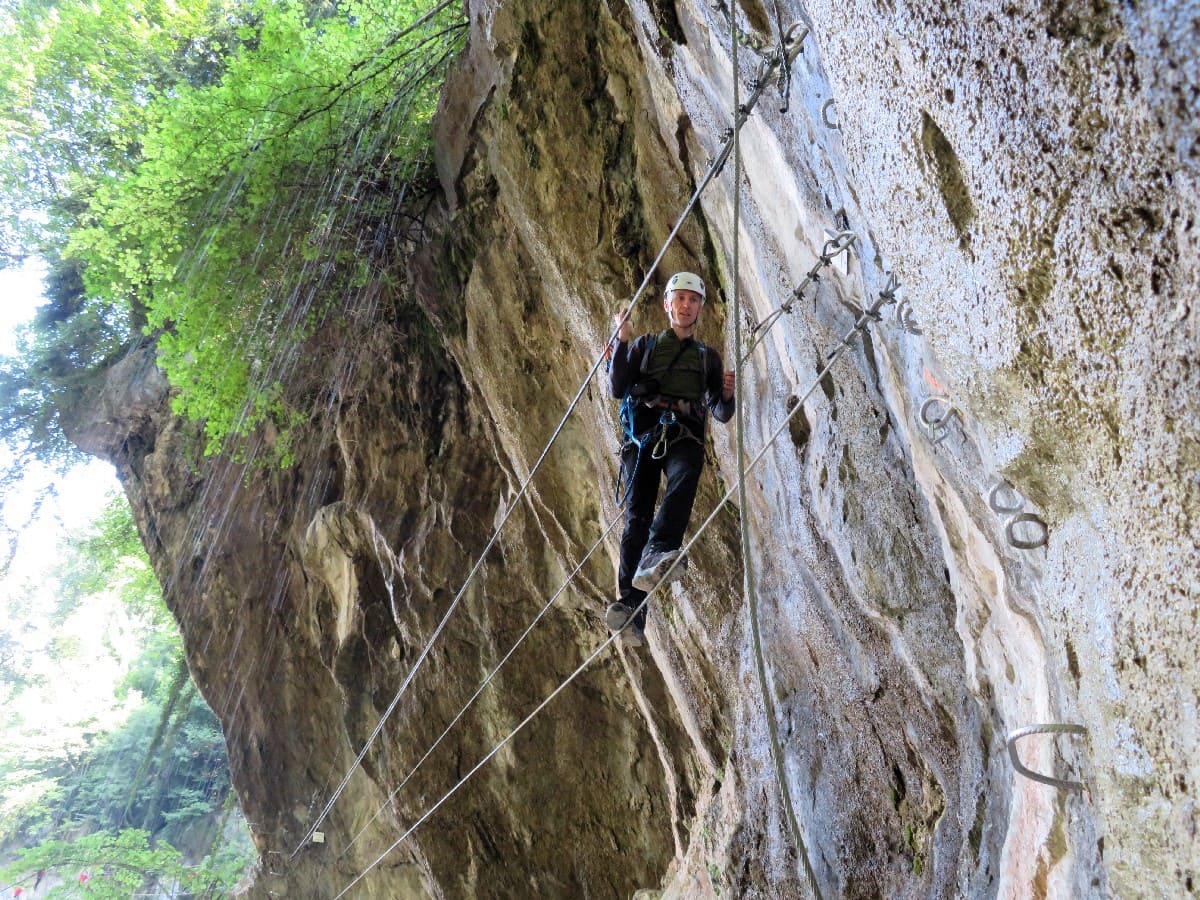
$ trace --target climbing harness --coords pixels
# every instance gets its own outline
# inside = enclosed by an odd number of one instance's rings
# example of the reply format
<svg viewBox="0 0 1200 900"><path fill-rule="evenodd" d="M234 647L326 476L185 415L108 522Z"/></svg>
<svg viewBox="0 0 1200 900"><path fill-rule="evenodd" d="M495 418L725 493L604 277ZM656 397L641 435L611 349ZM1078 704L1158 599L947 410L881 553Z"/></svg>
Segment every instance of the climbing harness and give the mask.
<svg viewBox="0 0 1200 900"><path fill-rule="evenodd" d="M643 345L636 379L625 392L618 415L623 437L621 451L622 455L630 444L637 446L637 455L633 468L627 476L624 465L618 466L614 492L614 505L623 506L634 481L644 447L652 438L656 439L651 457L656 460L664 458L670 443L667 433L668 427L677 426L677 439L701 440L679 421L680 416L698 421L706 428L708 409L703 400L696 401L664 397L658 394L659 380L650 377L650 365L660 334L651 333L642 337ZM639 406L660 410L660 417L652 430L639 435L635 423L635 410ZM694 341L699 357L699 372L702 379L707 376L709 347L702 342ZM665 371L670 371L687 347L682 344L675 356L667 365ZM667 292L674 289L668 285Z"/></svg>
<svg viewBox="0 0 1200 900"><path fill-rule="evenodd" d="M1016 743L1019 739L1035 734L1073 734L1086 736L1088 732L1084 726L1073 724L1038 724L1015 730L1008 735L1006 741L1007 749L1014 768L1018 773L1036 782L1069 791L1084 791L1085 785L1081 782L1059 779L1035 772L1023 765L1017 753Z"/></svg>
<svg viewBox="0 0 1200 900"><path fill-rule="evenodd" d="M620 451L621 455L631 446L636 447L636 458L627 476L623 462L618 465L614 493L614 504L618 507L623 507L634 482L643 451L652 438L656 440L651 450L651 459L658 460L665 458L671 444L679 440L691 440L704 443L678 420L680 411L693 409L693 405L685 401L671 403L661 400L649 402L645 405L663 408L659 420L651 431L638 436L632 426L633 416L631 398L627 395L622 404L620 417L623 425L625 440ZM670 438L669 429L676 428L674 440ZM699 418L708 411L704 408Z"/></svg>

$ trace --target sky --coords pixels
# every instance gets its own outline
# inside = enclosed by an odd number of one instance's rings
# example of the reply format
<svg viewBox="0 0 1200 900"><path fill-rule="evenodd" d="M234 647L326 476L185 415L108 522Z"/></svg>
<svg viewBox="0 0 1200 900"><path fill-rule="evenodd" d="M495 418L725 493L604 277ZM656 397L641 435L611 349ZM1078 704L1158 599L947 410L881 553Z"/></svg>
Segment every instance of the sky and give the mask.
<svg viewBox="0 0 1200 900"><path fill-rule="evenodd" d="M109 496L119 488L112 466L99 460L93 460L60 478L45 467L31 471L26 487L14 499L13 508L4 511L5 524L21 526L23 544L19 556L29 564L41 561L53 555L54 544L64 528L73 529L92 520L105 504ZM12 354L16 348L16 331L18 326L29 321L43 301L41 293L45 269L41 260L33 259L18 268L0 269L0 354ZM25 521L36 494L50 484L55 484L57 496L45 505L42 516L26 527Z"/></svg>
<svg viewBox="0 0 1200 900"><path fill-rule="evenodd" d="M119 626L119 611L106 602L72 617L59 632L85 645L104 634L105 650L90 655L86 663L68 672L53 666L45 650L50 634L50 613L57 601L49 571L60 559L60 539L90 523L120 489L111 464L93 459L62 476L41 465L32 467L0 513L4 525L19 532L17 550L9 570L0 577L0 614L12 614L15 609L27 610L33 626L20 634L22 650L17 662L30 673L51 676L46 685L7 699L4 719L15 713L29 728L6 737L22 740L24 751L38 755L40 741L53 737L61 725L100 713L102 718L122 714L113 707L112 685L121 672L116 658L137 649L121 647L116 654L109 652L114 625ZM20 268L0 270L0 354L11 354L16 348L15 330L30 319L41 302L41 281L45 268L36 260ZM37 497L53 485L54 491L36 516L30 517Z"/></svg>
<svg viewBox="0 0 1200 900"><path fill-rule="evenodd" d="M31 318L36 308L42 301L41 293L45 267L40 259L30 259L22 267L0 269L0 353L11 354L15 348L15 331L17 326Z"/></svg>

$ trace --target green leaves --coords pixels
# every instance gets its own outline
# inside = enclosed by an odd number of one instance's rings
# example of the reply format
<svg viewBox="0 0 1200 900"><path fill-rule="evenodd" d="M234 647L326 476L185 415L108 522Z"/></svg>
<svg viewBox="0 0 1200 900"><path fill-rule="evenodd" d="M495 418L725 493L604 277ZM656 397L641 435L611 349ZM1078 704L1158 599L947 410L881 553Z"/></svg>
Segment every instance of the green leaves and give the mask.
<svg viewBox="0 0 1200 900"><path fill-rule="evenodd" d="M189 884L229 886L250 857L248 834L217 861L185 871L166 842L186 839L188 846L220 845L232 801L224 741L218 721L196 691L184 661L181 641L140 543L127 501L116 497L94 522L64 543L56 571L34 579L42 590L23 604L7 603L9 670L0 665L0 693L24 684L27 702L2 704L2 724L8 740L0 752L0 842L7 846L40 845L9 871L4 883L45 867L68 879L62 889L80 890L75 873L89 871L88 896L130 896L130 887L160 885L166 894L176 879L187 878ZM115 681L109 694L90 689ZM27 675L54 672L34 683Z"/></svg>
<svg viewBox="0 0 1200 900"><path fill-rule="evenodd" d="M207 451L234 450L239 439L266 425L285 435L290 422L305 416L287 381L296 347L340 300L363 288L394 241L387 228L429 145L431 120L445 68L466 34L457 3L429 15L407 0L317 6L291 1L168 3L151 0L32 4L9 14L0 35L13 54L0 69L0 99L11 100L0 167L0 183L21 198L0 230L11 254L50 245L81 265L89 307L122 311L160 340L160 363L176 388L175 411L206 423Z"/></svg>
<svg viewBox="0 0 1200 900"><path fill-rule="evenodd" d="M162 330L160 363L179 390L172 404L176 413L205 421L209 453L267 423L286 431L292 414L285 401L283 359L308 332L340 290L353 286L357 236L347 225L356 218L359 186L365 178L397 182L415 171L414 149L424 144L438 80L454 36L437 34L438 21L397 38L416 18L409 3L350 4L316 21L303 4L270 2L252 6L257 28L239 27L240 46L225 57L221 80L208 86L177 85L169 101L154 104L136 172L98 188L92 206L96 224L75 234L69 250L88 261L87 281L90 291L144 298L148 328ZM396 109L397 77L401 79L403 110Z"/></svg>
<svg viewBox="0 0 1200 900"><path fill-rule="evenodd" d="M7 882L23 881L32 888L32 874L45 869L66 882L55 889L55 897L110 898L114 900L126 900L144 888L157 886L166 889L188 879L189 870L182 864L181 854L167 843L152 844L148 832L130 829L115 834L103 833L92 834L68 841L47 841L37 847L19 852L17 861L0 870L0 877Z"/></svg>

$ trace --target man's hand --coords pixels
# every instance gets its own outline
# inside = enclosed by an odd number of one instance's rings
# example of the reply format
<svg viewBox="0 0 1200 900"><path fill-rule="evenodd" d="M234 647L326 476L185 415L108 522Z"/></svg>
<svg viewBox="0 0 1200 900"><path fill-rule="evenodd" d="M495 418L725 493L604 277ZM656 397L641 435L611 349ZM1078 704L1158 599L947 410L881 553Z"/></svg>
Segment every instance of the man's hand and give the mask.
<svg viewBox="0 0 1200 900"><path fill-rule="evenodd" d="M725 371L723 378L722 397L725 402L733 399L735 392L735 375L734 371Z"/></svg>
<svg viewBox="0 0 1200 900"><path fill-rule="evenodd" d="M613 319L614 324L619 325L617 333L617 341L628 343L632 336L632 328L629 319L629 314L626 310L625 312L614 314Z"/></svg>

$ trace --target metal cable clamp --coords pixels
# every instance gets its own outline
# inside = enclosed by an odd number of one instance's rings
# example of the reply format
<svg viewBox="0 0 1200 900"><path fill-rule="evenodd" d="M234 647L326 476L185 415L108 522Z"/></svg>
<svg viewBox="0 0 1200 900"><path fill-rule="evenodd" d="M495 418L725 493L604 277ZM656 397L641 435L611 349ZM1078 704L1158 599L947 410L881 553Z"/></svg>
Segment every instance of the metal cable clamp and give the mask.
<svg viewBox="0 0 1200 900"><path fill-rule="evenodd" d="M887 278L884 289L880 292L880 296L884 298L885 304L893 304L897 302L897 292L901 289L901 284L894 272L886 272Z"/></svg>
<svg viewBox="0 0 1200 900"><path fill-rule="evenodd" d="M756 72L750 83L751 90L754 91L760 90L767 85L780 59L780 55L774 51L770 51L763 55L759 62Z"/></svg>
<svg viewBox="0 0 1200 900"><path fill-rule="evenodd" d="M1084 726L1073 724L1036 724L1012 731L1007 737L1006 742L1009 755L1014 768L1020 774L1034 781L1064 790L1081 791L1086 787L1082 782L1063 780L1041 774L1031 770L1022 764L1016 750L1016 742L1021 738L1034 734L1070 734L1087 735L1087 730Z"/></svg>

